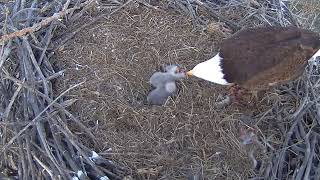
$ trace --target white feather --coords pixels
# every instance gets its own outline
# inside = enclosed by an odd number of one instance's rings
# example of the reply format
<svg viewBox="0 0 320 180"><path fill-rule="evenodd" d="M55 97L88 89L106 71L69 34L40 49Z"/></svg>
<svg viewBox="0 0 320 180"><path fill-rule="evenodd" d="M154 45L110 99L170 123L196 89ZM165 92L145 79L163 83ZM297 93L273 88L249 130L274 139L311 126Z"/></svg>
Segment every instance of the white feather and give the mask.
<svg viewBox="0 0 320 180"><path fill-rule="evenodd" d="M223 85L227 85L231 84L224 79L224 75L222 71L221 65L221 61L222 59L218 52L218 54L214 56L214 57L195 66L192 70L192 74L197 77L211 82Z"/></svg>
<svg viewBox="0 0 320 180"><path fill-rule="evenodd" d="M320 56L320 49L311 57L315 58L319 56Z"/></svg>
<svg viewBox="0 0 320 180"><path fill-rule="evenodd" d="M318 66L319 65L319 61L317 57L320 57L320 49L309 59L309 63L314 66Z"/></svg>

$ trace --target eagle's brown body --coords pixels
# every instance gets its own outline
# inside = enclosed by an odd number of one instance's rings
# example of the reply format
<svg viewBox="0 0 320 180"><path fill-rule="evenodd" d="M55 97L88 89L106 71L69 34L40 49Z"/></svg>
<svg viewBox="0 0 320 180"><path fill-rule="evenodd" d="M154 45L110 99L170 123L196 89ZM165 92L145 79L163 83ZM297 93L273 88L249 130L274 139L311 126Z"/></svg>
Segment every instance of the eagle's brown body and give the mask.
<svg viewBox="0 0 320 180"><path fill-rule="evenodd" d="M301 75L307 62L312 55L320 49L320 39L319 35L313 32L295 27L266 27L264 28L258 28L242 30L226 40L221 44L220 55L223 59L221 64L225 78L228 82L237 84L247 89L254 90L259 90L266 89L271 86L289 81Z"/></svg>

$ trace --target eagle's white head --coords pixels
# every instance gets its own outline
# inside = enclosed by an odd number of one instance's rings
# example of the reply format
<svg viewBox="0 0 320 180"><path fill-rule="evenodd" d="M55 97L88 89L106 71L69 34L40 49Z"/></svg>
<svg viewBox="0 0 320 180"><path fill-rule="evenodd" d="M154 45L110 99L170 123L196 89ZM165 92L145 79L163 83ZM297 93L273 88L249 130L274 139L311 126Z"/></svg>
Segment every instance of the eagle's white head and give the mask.
<svg viewBox="0 0 320 180"><path fill-rule="evenodd" d="M215 83L223 85L229 85L232 83L227 82L225 78L224 80L224 76L221 65L221 61L223 60L218 53L217 55L212 58L197 65L191 70L186 73L189 76L195 76L202 79Z"/></svg>

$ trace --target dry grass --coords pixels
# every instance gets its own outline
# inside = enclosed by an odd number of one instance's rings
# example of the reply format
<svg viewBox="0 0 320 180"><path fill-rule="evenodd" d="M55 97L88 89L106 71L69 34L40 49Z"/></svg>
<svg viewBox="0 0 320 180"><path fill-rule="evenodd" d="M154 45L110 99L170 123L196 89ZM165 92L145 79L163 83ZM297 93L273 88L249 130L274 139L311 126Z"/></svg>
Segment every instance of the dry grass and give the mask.
<svg viewBox="0 0 320 180"><path fill-rule="evenodd" d="M0 97L1 101L0 116L0 132L1 136L0 143L0 179L72 179L78 176L80 178L108 176L113 179L122 179L125 170L117 166L110 161L99 156L89 148L83 145L70 129L67 123L72 122L72 128L77 127L77 131L86 132L87 138L94 141L95 136L65 108L73 103L73 99L63 100L63 96L70 90L81 85L82 83L70 86L60 94L55 94L53 88L54 79L62 75L64 71L56 71L51 58L58 43L52 41L58 27L66 27L61 23L65 22L62 18L68 16L68 22L75 21L92 6L94 1L80 1L76 3L69 1L45 1L41 2L36 1L12 1L5 3L0 3L0 47ZM115 7L111 13L122 6Z"/></svg>
<svg viewBox="0 0 320 180"><path fill-rule="evenodd" d="M300 101L296 93L296 82L280 87L275 91L268 92L258 105L250 108L244 107L230 106L225 109L218 109L213 105L225 95L225 89L197 79L187 79L180 83L180 91L178 96L171 100L163 107L150 107L145 104L146 96L150 89L147 81L153 72L158 70L163 64L176 63L182 65L187 69L202 61L211 57L217 49L220 41L229 36L233 29L229 29L224 23L214 21L205 11L199 10L200 14L204 15L205 23L202 23L200 31L194 31L195 23L199 23L201 18L183 15L183 7L179 14L167 8L166 3L159 5L166 11L159 11L134 3L103 22L100 22L78 34L58 56L60 66L67 70L64 79L60 83L61 89L78 82L85 81L85 85L68 96L79 98L73 109L81 120L91 127L101 145L93 146L101 154L111 158L132 170L131 176L135 179L182 179L196 177L204 179L246 179L264 174L269 177L265 171L269 167L268 163L281 148L286 140L285 132L291 125L290 115L299 109ZM229 21L236 22L239 27L258 26L270 24L283 25L290 23L287 16L278 16L279 19L272 18L280 14L269 7L268 13L262 13L260 8L254 8L243 2L237 5L234 0L222 7L217 7L218 12ZM255 133L259 138L258 143L245 146L241 144L241 130L253 128ZM311 29L316 26L307 27L301 21L305 14L295 12L295 19L301 26ZM258 160L258 166L253 169L253 160ZM177 8L178 1L169 6ZM269 4L259 4L267 8ZM298 6L292 5L292 11ZM282 120L288 118L288 123Z"/></svg>
<svg viewBox="0 0 320 180"><path fill-rule="evenodd" d="M313 30L319 32L320 32L320 25L319 27L320 21L320 16L319 18L320 12L320 2L316 0L310 0L306 1L300 0L295 0L291 2L291 4L290 8L294 15L297 20L302 27Z"/></svg>
<svg viewBox="0 0 320 180"><path fill-rule="evenodd" d="M79 118L90 127L101 144L94 147L96 151L121 163L130 168L135 179L183 179L194 174L200 175L205 179L247 179L252 173L250 161L247 157L245 148L241 146L237 136L241 122L238 117L243 113L232 107L228 109L216 109L213 104L225 94L224 88L196 79L189 79L180 83L180 91L178 96L171 100L163 107L152 107L145 105L146 96L151 88L147 81L153 72L158 70L163 64L176 63L183 65L188 69L200 62L211 57L216 51L218 42L229 35L220 28L213 30L208 33L193 32L191 20L187 17L169 10L161 12L135 4L132 4L109 19L98 23L82 31L58 54L57 59L62 68L67 70L64 77L59 86L64 88L78 82L85 81L84 86L70 94L69 97L76 97L80 100L72 108ZM246 110L250 113L258 113L260 110ZM213 21L211 25L218 24Z"/></svg>
<svg viewBox="0 0 320 180"><path fill-rule="evenodd" d="M215 105L226 93L224 88L195 78L185 80L179 83L179 94L162 107L146 105L146 96L150 89L148 78L164 64L179 64L189 69L198 63L212 57L219 47L219 42L242 27L268 25L289 25L293 19L299 26L319 31L318 22L319 2L295 0L289 6L292 13L286 14L277 3L282 1L270 1L258 0L242 1L238 0L207 2L182 0L160 1L141 1L142 5L131 0L124 2L98 1L103 9L95 15L95 7L85 5L74 12L70 9L65 13L68 17L59 22L50 21L32 36L25 37L23 45L33 44L29 49L19 45L22 35L38 30L36 26L30 29L28 23L21 23L21 32L9 28L9 40L16 36L12 50L9 43L4 42L1 56L3 60L1 97L5 111L0 131L5 133L1 147L2 151L8 149L9 153L2 153L5 158L0 164L8 166L0 169L14 169L13 176L22 176L26 179L36 176L35 168L43 169L41 176L46 177L60 175L67 179L80 169L89 172L91 167L97 168L92 173L102 175L101 169L113 178L121 178L125 170L107 160L100 164L89 159L93 149L103 156L130 169L126 179L246 179L259 176L266 178L320 177L316 171L320 166L318 158L319 120L319 66L309 66L307 73L296 81L267 92L259 104L248 107L232 106L218 109ZM61 9L80 5L72 1L54 2L47 12L50 16ZM68 110L64 108L68 101L63 102L57 94L82 83L84 83L71 91L64 98L68 100L78 100ZM53 52L58 66L65 71L64 77L54 83L54 88L48 79L52 80L62 74L51 65ZM36 1L31 5L29 1L11 2L8 6L20 9L35 5ZM63 47L57 48L65 41L73 37L73 33L67 34L62 23L66 23L67 31L80 32ZM83 122L95 135L94 141L88 139L89 133L80 128ZM246 146L240 143L253 131L252 143ZM21 11L15 18L19 21L26 21ZM0 13L2 19L12 18L13 14L6 14ZM22 74L18 67L25 67L29 69ZM252 168L253 160L258 160L259 165ZM30 104L35 111L24 111ZM31 24L39 23L41 19L34 18ZM106 18L100 18L111 12L117 12ZM1 34L7 34L7 29L3 26ZM28 112L32 122L25 119ZM64 149L65 144L55 142L66 142L68 151ZM8 27L15 26L10 19ZM15 109L19 109L20 115L15 115ZM57 26L61 28L60 35L56 30ZM60 153L52 154L51 148ZM30 89L29 84L38 84ZM43 15L44 10L34 16ZM40 72L45 72L45 76L39 76ZM116 174L110 175L109 169ZM78 165L79 160L84 164Z"/></svg>

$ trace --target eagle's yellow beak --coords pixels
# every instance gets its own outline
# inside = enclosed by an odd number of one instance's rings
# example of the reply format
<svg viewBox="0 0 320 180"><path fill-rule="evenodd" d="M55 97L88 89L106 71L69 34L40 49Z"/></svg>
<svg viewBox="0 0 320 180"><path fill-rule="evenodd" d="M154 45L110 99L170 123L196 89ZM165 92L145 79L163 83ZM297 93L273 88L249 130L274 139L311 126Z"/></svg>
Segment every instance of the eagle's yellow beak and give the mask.
<svg viewBox="0 0 320 180"><path fill-rule="evenodd" d="M186 75L189 76L193 76L193 73L191 69L190 71L186 72Z"/></svg>

